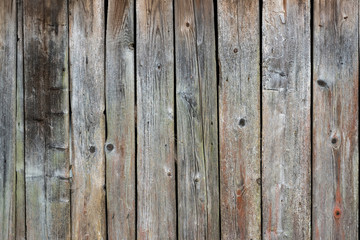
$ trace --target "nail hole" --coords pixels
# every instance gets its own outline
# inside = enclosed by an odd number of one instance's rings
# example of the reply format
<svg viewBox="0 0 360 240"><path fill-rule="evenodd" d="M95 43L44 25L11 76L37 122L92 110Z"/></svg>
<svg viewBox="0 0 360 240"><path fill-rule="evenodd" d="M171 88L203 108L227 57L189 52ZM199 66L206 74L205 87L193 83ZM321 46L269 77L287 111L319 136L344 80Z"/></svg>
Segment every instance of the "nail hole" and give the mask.
<svg viewBox="0 0 360 240"><path fill-rule="evenodd" d="M241 118L243 119L240 119L239 124L241 127L244 127L246 123L245 119Z"/></svg>
<svg viewBox="0 0 360 240"><path fill-rule="evenodd" d="M156 68L160 69L161 67L161 65L157 65L159 66Z"/></svg>
<svg viewBox="0 0 360 240"><path fill-rule="evenodd" d="M334 217L338 219L339 218L341 217L341 210L337 208L334 210Z"/></svg>
<svg viewBox="0 0 360 240"><path fill-rule="evenodd" d="M332 138L331 142L332 144L336 144L337 143L337 139L336 138Z"/></svg>
<svg viewBox="0 0 360 240"><path fill-rule="evenodd" d="M327 87L327 83L323 80L317 80L317 84L321 87Z"/></svg>
<svg viewBox="0 0 360 240"><path fill-rule="evenodd" d="M93 153L95 152L96 148L93 146L90 147L90 152Z"/></svg>
<svg viewBox="0 0 360 240"><path fill-rule="evenodd" d="M169 173L168 171L167 176L171 177L172 175L170 171Z"/></svg>
<svg viewBox="0 0 360 240"><path fill-rule="evenodd" d="M234 50L234 53L237 53L238 51L238 49L236 47Z"/></svg>
<svg viewBox="0 0 360 240"><path fill-rule="evenodd" d="M186 27L190 27L190 23L188 22L186 22Z"/></svg>
<svg viewBox="0 0 360 240"><path fill-rule="evenodd" d="M112 144L108 144L106 147L108 151L112 151L114 149L114 145Z"/></svg>

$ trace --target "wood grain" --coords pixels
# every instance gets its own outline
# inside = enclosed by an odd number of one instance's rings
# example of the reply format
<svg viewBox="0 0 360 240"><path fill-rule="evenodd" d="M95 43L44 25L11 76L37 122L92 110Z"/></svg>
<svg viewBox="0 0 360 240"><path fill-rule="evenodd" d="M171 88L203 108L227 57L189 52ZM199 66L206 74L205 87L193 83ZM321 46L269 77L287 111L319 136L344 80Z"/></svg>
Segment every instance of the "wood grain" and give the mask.
<svg viewBox="0 0 360 240"><path fill-rule="evenodd" d="M219 239L220 234L219 229L218 148L217 123L217 82L215 50L215 34L213 1L207 0L201 1L187 0L175 0L175 7L176 85L177 137L178 180L177 184L178 190L178 239Z"/></svg>
<svg viewBox="0 0 360 240"><path fill-rule="evenodd" d="M105 139L105 117L104 113L105 107L105 88L104 75L105 61L104 36L105 32L104 17L104 0L70 0L70 78L71 84L72 136L72 170L73 178L71 199L72 215L72 239L106 239L106 210L105 187L105 155L104 151Z"/></svg>
<svg viewBox="0 0 360 240"><path fill-rule="evenodd" d="M136 215L135 202L136 187L135 182L135 102L134 35L134 0L125 1L109 0L106 38L106 116L107 126L106 159L106 176L108 231L108 239L135 239L136 234L135 217Z"/></svg>
<svg viewBox="0 0 360 240"><path fill-rule="evenodd" d="M16 183L15 178L16 144L16 68L16 17L16 0L4 0L0 2L0 153L0 239L15 239L15 189Z"/></svg>
<svg viewBox="0 0 360 240"><path fill-rule="evenodd" d="M359 110L358 100L359 80L359 49L358 45L359 31L358 27L359 15L359 0L335 0L323 1L315 0L314 5L314 60L313 89L314 93L313 102L313 229L312 234L314 239L358 239L359 229L359 176L358 124Z"/></svg>
<svg viewBox="0 0 360 240"><path fill-rule="evenodd" d="M67 62L68 54L68 45L67 2L60 0L25 0L24 5L24 66L25 88L25 161L26 191L26 221L27 239L70 239L70 192L69 169L69 109L68 66Z"/></svg>
<svg viewBox="0 0 360 240"><path fill-rule="evenodd" d="M25 209L26 205L25 200L25 158L24 153L25 149L24 134L24 65L24 51L23 53L24 48L23 19L23 0L17 0L17 39L16 80L16 94L17 98L16 107L16 219L15 234L17 240L26 240L26 213Z"/></svg>
<svg viewBox="0 0 360 240"><path fill-rule="evenodd" d="M261 239L261 229L260 158L260 52L259 1L218 1L218 47L220 76L219 81L219 110L220 142L220 169L221 233L222 239Z"/></svg>
<svg viewBox="0 0 360 240"><path fill-rule="evenodd" d="M263 239L310 239L311 213L311 129L310 112L311 96L310 85L311 81L310 36L310 0L264 0L263 5L263 45L262 51L263 55L262 104L262 164L262 175Z"/></svg>
<svg viewBox="0 0 360 240"><path fill-rule="evenodd" d="M174 106L174 51L173 28L173 10L172 1L166 0L137 0L136 5L136 20L137 38L136 46L137 92L137 191L137 239L176 239L176 212L175 163Z"/></svg>

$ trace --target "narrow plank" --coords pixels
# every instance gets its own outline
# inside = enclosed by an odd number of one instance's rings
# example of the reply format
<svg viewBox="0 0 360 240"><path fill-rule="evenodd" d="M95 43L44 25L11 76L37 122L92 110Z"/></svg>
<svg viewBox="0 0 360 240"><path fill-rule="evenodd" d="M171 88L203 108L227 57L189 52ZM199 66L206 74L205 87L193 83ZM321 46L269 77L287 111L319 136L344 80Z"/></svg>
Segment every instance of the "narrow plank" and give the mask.
<svg viewBox="0 0 360 240"><path fill-rule="evenodd" d="M134 53L134 0L121 1L115 0L109 0L106 38L106 105L107 139L105 152L106 154L106 187L107 195L108 239L135 239L136 234L135 217L136 216L135 201L136 188L135 183L135 71L134 66L135 62Z"/></svg>
<svg viewBox="0 0 360 240"><path fill-rule="evenodd" d="M313 229L312 233L313 239L358 239L359 229L359 175L358 127L359 107L358 102L359 78L359 49L358 45L359 31L358 27L359 15L359 0L331 0L325 1L315 0L314 5L314 43L313 90L314 94L313 101Z"/></svg>
<svg viewBox="0 0 360 240"><path fill-rule="evenodd" d="M26 215L27 239L70 239L70 192L69 169L69 111L68 66L67 62L68 54L68 20L67 1L59 0L25 0L24 5L24 51L25 105L25 170L26 192Z"/></svg>
<svg viewBox="0 0 360 240"><path fill-rule="evenodd" d="M261 239L261 226L260 163L260 50L259 1L246 1L218 0L218 51L220 76L219 81L219 111L220 143L220 188L221 210L221 233L222 239Z"/></svg>
<svg viewBox="0 0 360 240"><path fill-rule="evenodd" d="M219 203L218 162L217 109L217 88L215 48L215 34L213 1L209 0L200 1L190 0L175 0L175 6L176 88L177 134L178 142L177 146L178 172L178 239L219 239Z"/></svg>
<svg viewBox="0 0 360 240"><path fill-rule="evenodd" d="M263 235L264 239L310 239L311 213L311 158L310 101L311 97L310 86L311 81L310 54L310 0L280 0L274 1L266 0L263 4L263 76L262 83L263 105L262 109L263 119L262 147L263 155L262 177Z"/></svg>
<svg viewBox="0 0 360 240"><path fill-rule="evenodd" d="M175 153L174 126L174 54L173 25L173 10L172 1L166 0L137 0L136 5L136 19L137 39L136 43L137 55L136 59L137 79L137 191L137 239L176 239L176 199L175 176Z"/></svg>
<svg viewBox="0 0 360 240"><path fill-rule="evenodd" d="M15 123L16 117L16 27L16 0L3 0L0 4L0 103L0 148L1 152L0 157L0 239L14 239L15 235L15 183L16 135L16 127Z"/></svg>
<svg viewBox="0 0 360 240"><path fill-rule="evenodd" d="M24 79L23 56L23 49L24 45L23 36L24 38L23 29L23 0L18 0L17 3L17 71L17 79L16 81L17 87L16 93L17 97L16 114L16 227L15 225L16 233L16 240L25 240L26 238L25 225L26 227L25 196L25 158L24 153L25 149L24 134Z"/></svg>
<svg viewBox="0 0 360 240"><path fill-rule="evenodd" d="M104 16L104 0L70 0L69 8L70 14L70 65L71 93L72 127L71 131L72 137L72 172L73 176L71 200L72 214L72 239L106 239L106 217L105 182L105 155L104 151L105 139L105 118L104 111L105 99L104 95L105 91L105 77L104 72L105 64L104 33L105 35Z"/></svg>

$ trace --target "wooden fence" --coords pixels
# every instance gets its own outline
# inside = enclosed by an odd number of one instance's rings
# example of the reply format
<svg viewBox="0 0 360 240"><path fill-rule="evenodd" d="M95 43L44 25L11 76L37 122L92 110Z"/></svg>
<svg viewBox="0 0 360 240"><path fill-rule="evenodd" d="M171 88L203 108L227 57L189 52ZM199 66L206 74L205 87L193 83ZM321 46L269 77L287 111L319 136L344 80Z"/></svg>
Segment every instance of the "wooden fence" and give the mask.
<svg viewBox="0 0 360 240"><path fill-rule="evenodd" d="M359 239L359 151L358 144L359 90L359 0L54 0L0 0L0 239L221 239Z"/></svg>

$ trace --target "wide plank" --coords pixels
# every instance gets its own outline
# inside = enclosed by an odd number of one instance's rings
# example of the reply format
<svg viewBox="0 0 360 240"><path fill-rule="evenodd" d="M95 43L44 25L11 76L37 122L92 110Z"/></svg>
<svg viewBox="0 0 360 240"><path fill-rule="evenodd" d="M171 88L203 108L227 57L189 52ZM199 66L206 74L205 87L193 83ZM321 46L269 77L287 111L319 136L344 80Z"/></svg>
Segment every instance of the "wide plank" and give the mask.
<svg viewBox="0 0 360 240"><path fill-rule="evenodd" d="M174 51L173 28L173 3L169 0L137 0L136 5L136 40L137 102L137 239L176 239L176 194L175 181L176 177L175 166L175 135L174 116L175 112L174 105Z"/></svg>
<svg viewBox="0 0 360 240"><path fill-rule="evenodd" d="M135 202L136 191L135 178L135 152L135 87L134 24L134 0L128 0L120 1L116 0L110 0L108 4L108 12L106 38L106 107L107 139L105 152L106 154L106 177L107 207L108 239L135 239L136 233L135 219L136 215Z"/></svg>
<svg viewBox="0 0 360 240"><path fill-rule="evenodd" d="M69 7L70 14L69 18L70 30L70 67L72 126L71 130L72 174L72 184L71 189L72 239L106 239L106 228L105 169L105 154L104 150L105 140L105 117L104 113L105 107L105 41L104 0L70 0Z"/></svg>
<svg viewBox="0 0 360 240"><path fill-rule="evenodd" d="M358 101L359 89L359 49L358 45L359 31L359 0L329 0L325 1L315 0L314 5L314 36L313 47L314 51L313 80L313 204L313 226L312 233L313 239L358 239L359 233L359 166L358 133L359 105Z"/></svg>
<svg viewBox="0 0 360 240"><path fill-rule="evenodd" d="M215 27L213 1L209 0L200 1L190 0L175 0L175 9L176 83L177 158L178 218L178 239L219 239L219 205L218 160L217 111L217 81L215 47Z"/></svg>
<svg viewBox="0 0 360 240"><path fill-rule="evenodd" d="M25 170L26 192L26 229L27 239L70 239L70 191L69 168L69 99L68 76L68 20L67 1L57 0L24 0L24 57L25 99Z"/></svg>
<svg viewBox="0 0 360 240"><path fill-rule="evenodd" d="M16 20L17 16L16 11L16 0L2 0L0 3L0 152L0 239L14 239L15 234L15 178L16 144L16 57Z"/></svg>
<svg viewBox="0 0 360 240"><path fill-rule="evenodd" d="M263 5L262 73L262 193L263 239L310 239L311 211L311 113L311 63L310 0L264 0Z"/></svg>
<svg viewBox="0 0 360 240"><path fill-rule="evenodd" d="M218 0L218 47L219 69L219 122L220 154L220 175L221 235L222 239L261 239L261 203L260 186L261 182L260 167L260 38L260 21L259 0L246 1Z"/></svg>

